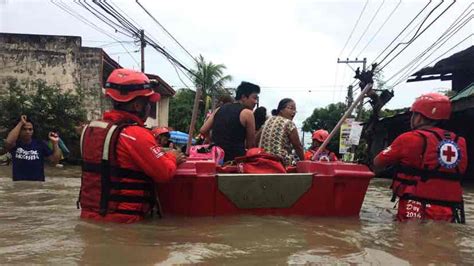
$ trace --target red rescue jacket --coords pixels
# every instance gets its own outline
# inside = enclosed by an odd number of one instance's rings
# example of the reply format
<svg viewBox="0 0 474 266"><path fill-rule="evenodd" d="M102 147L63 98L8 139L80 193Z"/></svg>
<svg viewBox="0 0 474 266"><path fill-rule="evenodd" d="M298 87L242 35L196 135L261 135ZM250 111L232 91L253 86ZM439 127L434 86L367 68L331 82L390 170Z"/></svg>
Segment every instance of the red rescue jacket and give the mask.
<svg viewBox="0 0 474 266"><path fill-rule="evenodd" d="M415 167L403 165L396 167L396 173L392 185L394 196L393 201L396 195L402 199L419 201L425 204L433 204L457 208L462 208L463 199L462 196L461 178L465 171L467 166L467 152L465 139L460 137L449 131L434 127L435 128L418 130L412 131L419 135L423 141L423 150L420 159L422 163L414 162L414 165L418 165L421 167Z"/></svg>
<svg viewBox="0 0 474 266"><path fill-rule="evenodd" d="M79 201L81 209L81 218L87 218L96 220L128 223L138 221L142 219L153 211L156 200L154 189L154 182L164 181L169 179L173 176L176 169L176 159L172 155L163 153L157 145L150 131L140 126L141 120L137 117L128 113L119 111L112 111L105 114L103 120L93 121L84 129L81 138L81 150L83 159L81 188Z"/></svg>

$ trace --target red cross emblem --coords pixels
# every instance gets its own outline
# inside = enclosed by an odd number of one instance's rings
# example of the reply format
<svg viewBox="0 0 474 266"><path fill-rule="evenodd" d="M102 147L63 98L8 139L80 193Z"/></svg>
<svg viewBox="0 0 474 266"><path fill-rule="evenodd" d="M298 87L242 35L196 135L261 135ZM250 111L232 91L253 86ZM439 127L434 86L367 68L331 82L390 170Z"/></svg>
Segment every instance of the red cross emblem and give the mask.
<svg viewBox="0 0 474 266"><path fill-rule="evenodd" d="M456 166L458 164L460 157L460 151L455 142L447 140L440 142L439 151L439 163L443 166L448 168L452 168Z"/></svg>
<svg viewBox="0 0 474 266"><path fill-rule="evenodd" d="M451 162L452 157L456 156L456 152L453 151L451 146L449 146L444 150L442 151L442 155L445 156L446 156L446 160L448 163Z"/></svg>

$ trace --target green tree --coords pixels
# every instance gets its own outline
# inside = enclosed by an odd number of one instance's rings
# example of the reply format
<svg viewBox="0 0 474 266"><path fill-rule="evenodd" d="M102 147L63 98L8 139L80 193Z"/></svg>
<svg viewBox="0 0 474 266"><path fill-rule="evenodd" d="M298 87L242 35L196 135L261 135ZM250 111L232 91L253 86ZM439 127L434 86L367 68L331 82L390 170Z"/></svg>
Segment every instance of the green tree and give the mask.
<svg viewBox="0 0 474 266"><path fill-rule="evenodd" d="M15 79L10 79L5 92L0 95L0 111L0 125L4 126L1 135L2 139L5 138L11 128L15 126L19 119L20 115L25 114L33 121L36 137L40 139L46 139L49 131L55 131L59 133L64 142L66 142L71 150L75 150L73 146L78 146L80 136L75 132L75 127L86 120L86 112L83 107L83 100L81 95L72 91L63 91L57 86L47 85L44 80L38 80L27 83L22 81L22 83Z"/></svg>
<svg viewBox="0 0 474 266"><path fill-rule="evenodd" d="M199 129L203 123L206 114L211 104L210 102L211 96L214 96L216 99L223 95L231 95L235 92L233 89L225 87L225 83L232 80L232 76L224 74L225 65L221 64L215 64L211 62L207 62L202 55L200 55L196 64L195 69L191 70L193 73L193 80L195 87L202 87L202 94L199 105L199 111L195 130ZM191 119L193 106L195 95L195 91L193 91L188 88L182 88L177 91L175 96L170 100L169 125L178 131L188 132Z"/></svg>
<svg viewBox="0 0 474 266"><path fill-rule="evenodd" d="M174 97L170 101L169 122L169 126L179 131L188 132L191 119L193 105L196 92L191 90L187 88L183 88L178 90ZM196 129L199 129L202 124L203 118L203 114L199 113L196 125ZM200 104L202 107L202 100Z"/></svg>
<svg viewBox="0 0 474 266"><path fill-rule="evenodd" d="M341 102L330 104L323 108L315 108L311 116L306 119L303 123L303 131L311 133L318 129L324 129L329 131L329 132L333 129L344 114L346 112L347 108L346 104ZM339 148L339 131L332 139L328 145L328 148L333 151L338 152ZM369 111L362 109L361 120L362 122L366 122L370 115Z"/></svg>
<svg viewBox="0 0 474 266"><path fill-rule="evenodd" d="M218 94L225 93L226 91L224 86L226 82L232 81L232 76L223 74L226 66L222 64L215 64L210 61L208 63L201 54L196 65L196 69L190 71L194 73L193 80L194 84L197 88L199 85L202 89L202 98L204 103L206 103L208 96L215 96ZM201 109L201 115L207 112L208 105L209 104L205 104L203 109Z"/></svg>
<svg viewBox="0 0 474 266"><path fill-rule="evenodd" d="M303 131L311 133L318 129L325 129L330 132L335 126L344 113L346 109L346 105L341 102L330 104L326 107L322 108L315 108L311 116L307 118L303 121ZM333 137L328 146L329 149L336 152L339 150L339 136L337 133L337 137Z"/></svg>

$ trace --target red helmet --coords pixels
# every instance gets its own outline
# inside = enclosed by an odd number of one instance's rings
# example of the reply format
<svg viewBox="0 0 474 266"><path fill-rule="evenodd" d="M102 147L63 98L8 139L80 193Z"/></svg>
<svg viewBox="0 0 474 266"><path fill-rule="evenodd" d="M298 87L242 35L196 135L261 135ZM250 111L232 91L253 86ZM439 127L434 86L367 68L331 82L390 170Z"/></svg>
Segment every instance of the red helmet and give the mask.
<svg viewBox="0 0 474 266"><path fill-rule="evenodd" d="M313 132L312 137L313 140L316 140L320 142L324 142L327 138L329 135L328 131L327 131L323 129L320 129Z"/></svg>
<svg viewBox="0 0 474 266"><path fill-rule="evenodd" d="M153 102L157 102L160 98L160 94L153 91L153 87L148 78L144 73L128 69L115 69L109 76L105 85L105 94L110 97L114 100L118 102L126 102L130 101L139 96L149 96L149 101Z"/></svg>
<svg viewBox="0 0 474 266"><path fill-rule="evenodd" d="M449 119L451 111L451 103L448 97L442 94L438 93L428 93L422 95L416 99L411 108L411 112L417 112L430 119L437 120Z"/></svg>
<svg viewBox="0 0 474 266"><path fill-rule="evenodd" d="M157 137L162 134L169 133L169 129L166 127L158 127L160 128L156 128L152 130L152 134L153 133L155 137Z"/></svg>

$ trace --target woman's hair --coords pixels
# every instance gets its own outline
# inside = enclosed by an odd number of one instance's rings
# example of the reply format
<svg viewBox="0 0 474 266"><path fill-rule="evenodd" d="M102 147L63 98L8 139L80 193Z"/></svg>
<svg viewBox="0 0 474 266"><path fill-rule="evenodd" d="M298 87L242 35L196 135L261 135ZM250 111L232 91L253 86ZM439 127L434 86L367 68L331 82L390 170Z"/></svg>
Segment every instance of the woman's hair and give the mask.
<svg viewBox="0 0 474 266"><path fill-rule="evenodd" d="M223 95L221 95L218 99L218 105L221 106L227 103L232 103L233 101L233 100L232 96L225 94Z"/></svg>
<svg viewBox="0 0 474 266"><path fill-rule="evenodd" d="M266 120L267 112L266 108L262 106L255 109L254 114L256 130L259 130L262 126Z"/></svg>
<svg viewBox="0 0 474 266"><path fill-rule="evenodd" d="M285 109L290 102L295 102L290 98L285 98L281 100L280 101L278 105L277 109L273 109L271 113L274 117L275 116L279 114L281 110Z"/></svg>

